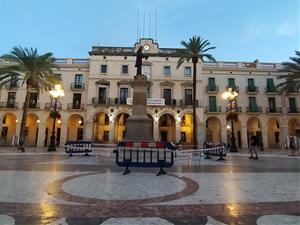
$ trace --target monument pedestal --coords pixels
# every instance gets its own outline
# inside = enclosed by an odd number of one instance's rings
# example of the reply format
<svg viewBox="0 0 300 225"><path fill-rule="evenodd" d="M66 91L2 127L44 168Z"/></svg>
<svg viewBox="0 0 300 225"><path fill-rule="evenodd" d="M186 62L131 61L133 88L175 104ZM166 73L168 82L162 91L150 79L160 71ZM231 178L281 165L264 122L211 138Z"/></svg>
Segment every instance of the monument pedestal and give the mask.
<svg viewBox="0 0 300 225"><path fill-rule="evenodd" d="M131 117L127 119L126 124L126 131L124 141L154 141L153 136L153 124L152 120L148 117L147 112L147 88L151 86L151 82L147 80L147 77L141 74L135 76L133 81L129 82L134 90L133 96L133 100L132 113Z"/></svg>

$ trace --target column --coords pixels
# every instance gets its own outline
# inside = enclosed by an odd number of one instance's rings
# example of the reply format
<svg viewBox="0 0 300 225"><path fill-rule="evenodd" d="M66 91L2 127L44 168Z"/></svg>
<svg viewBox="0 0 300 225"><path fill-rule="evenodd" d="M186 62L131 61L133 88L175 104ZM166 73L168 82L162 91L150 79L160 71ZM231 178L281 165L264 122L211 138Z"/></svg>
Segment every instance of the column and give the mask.
<svg viewBox="0 0 300 225"><path fill-rule="evenodd" d="M115 124L114 120L110 122L109 125L109 141L110 143L114 143L115 137L115 131L114 127L115 129Z"/></svg>
<svg viewBox="0 0 300 225"><path fill-rule="evenodd" d="M247 126L243 126L242 124L241 134L242 142L242 148L248 148L248 144L247 131Z"/></svg>
<svg viewBox="0 0 300 225"><path fill-rule="evenodd" d="M198 146L201 148L202 147L205 140L206 132L205 134L206 128L206 127L204 123L202 122L198 124L197 128L198 134L197 132L198 138L197 136L198 142Z"/></svg>
<svg viewBox="0 0 300 225"><path fill-rule="evenodd" d="M68 131L67 133L68 127L67 120L65 120L65 123L62 119L61 130L60 146L58 147L62 147L65 143L67 141L67 137ZM56 129L57 131L57 126ZM52 133L52 130L51 131ZM57 133L56 134L57 136Z"/></svg>
<svg viewBox="0 0 300 225"><path fill-rule="evenodd" d="M261 130L262 132L262 136L263 146L264 148L268 148L269 147L268 142L267 128L265 125L264 128L263 126Z"/></svg>
<svg viewBox="0 0 300 225"><path fill-rule="evenodd" d="M94 124L90 121L89 121L85 123L84 139L85 140L92 141L93 125Z"/></svg>
<svg viewBox="0 0 300 225"><path fill-rule="evenodd" d="M154 120L153 125L153 137L154 141L159 141L159 126L158 122L155 122Z"/></svg>
<svg viewBox="0 0 300 225"><path fill-rule="evenodd" d="M45 135L46 124L44 122L40 122L38 126L39 129L37 143L37 147L44 147Z"/></svg>
<svg viewBox="0 0 300 225"><path fill-rule="evenodd" d="M180 122L176 121L175 124L176 122L175 129L175 133L176 143L179 142L180 138L181 140L181 127Z"/></svg>

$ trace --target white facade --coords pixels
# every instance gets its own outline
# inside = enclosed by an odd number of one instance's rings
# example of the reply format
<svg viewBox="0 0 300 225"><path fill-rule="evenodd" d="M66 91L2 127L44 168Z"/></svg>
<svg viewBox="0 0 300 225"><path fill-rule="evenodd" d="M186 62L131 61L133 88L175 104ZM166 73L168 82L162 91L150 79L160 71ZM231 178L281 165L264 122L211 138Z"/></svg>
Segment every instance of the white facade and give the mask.
<svg viewBox="0 0 300 225"><path fill-rule="evenodd" d="M58 141L61 146L68 140L82 139L113 143L121 140L124 134L126 118L131 114L131 105L126 103L134 95L129 83L136 73L135 62L135 49L140 44L146 44L150 46L149 50L144 52L150 56L147 60L143 60L143 72L152 83L149 93L149 102L153 103L147 107L148 113L153 120L153 135L155 140L172 140L176 142L183 138L186 144L192 143L192 108L190 100L192 89L192 72L192 62L186 62L178 69L176 69L178 58L177 49L167 49L161 48L151 39L141 39L141 43L137 43L134 47L121 48L96 46L92 48L89 59L58 59L56 62L59 67L56 73L61 74L64 86L65 96L61 99L62 107L60 111L62 116L61 122L56 125L59 136ZM272 78L275 86L278 82L277 78L281 65L272 63L217 62L215 63L197 63L197 118L198 140L200 144L206 141L216 142L222 140L227 142L229 133L226 118L226 100L222 99L222 95L229 84L228 78L234 79L234 83L239 90L238 105L241 110L238 121L234 125L238 148L248 148L247 138L250 131L260 132L264 147L277 148L284 144L288 135L300 135L300 96L299 92L281 95L276 92L266 92L267 78ZM0 131L4 129L5 141L2 136L2 144L10 145L15 137L19 132L22 113L22 107L25 97L25 87L16 88L9 87L0 89ZM48 144L52 129L52 121L49 117L50 111L49 107L50 99L49 93L43 93L38 96L37 101L29 111L27 123L28 130L27 145L43 146ZM254 92L245 91L249 83L248 79L254 79L254 85L258 87ZM247 112L247 109L255 100L257 112ZM11 99L9 92L15 92L15 105L7 104ZM211 83L214 77L215 90L208 91L209 79ZM7 62L0 62L0 66L5 66ZM215 102L214 106L210 105Z"/></svg>

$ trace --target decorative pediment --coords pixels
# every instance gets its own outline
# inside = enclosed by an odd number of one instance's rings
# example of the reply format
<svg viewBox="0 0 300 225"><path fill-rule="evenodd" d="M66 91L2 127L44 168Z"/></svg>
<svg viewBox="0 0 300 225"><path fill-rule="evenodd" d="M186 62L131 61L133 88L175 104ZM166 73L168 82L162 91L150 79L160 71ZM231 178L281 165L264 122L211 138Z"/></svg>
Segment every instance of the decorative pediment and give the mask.
<svg viewBox="0 0 300 225"><path fill-rule="evenodd" d="M108 80L102 79L95 82L95 84L96 84L109 86L110 84L110 82Z"/></svg>
<svg viewBox="0 0 300 225"><path fill-rule="evenodd" d="M161 88L162 87L165 86L173 87L174 85L174 83L170 81L166 80L160 83Z"/></svg>
<svg viewBox="0 0 300 225"><path fill-rule="evenodd" d="M142 66L152 66L152 63L151 63L147 61L143 61L142 64Z"/></svg>
<svg viewBox="0 0 300 225"><path fill-rule="evenodd" d="M194 84L192 82L186 81L188 82L181 83L181 86L192 86Z"/></svg>
<svg viewBox="0 0 300 225"><path fill-rule="evenodd" d="M128 80L120 80L122 81L118 81L117 84L118 86L123 85L129 85L130 83L130 81Z"/></svg>

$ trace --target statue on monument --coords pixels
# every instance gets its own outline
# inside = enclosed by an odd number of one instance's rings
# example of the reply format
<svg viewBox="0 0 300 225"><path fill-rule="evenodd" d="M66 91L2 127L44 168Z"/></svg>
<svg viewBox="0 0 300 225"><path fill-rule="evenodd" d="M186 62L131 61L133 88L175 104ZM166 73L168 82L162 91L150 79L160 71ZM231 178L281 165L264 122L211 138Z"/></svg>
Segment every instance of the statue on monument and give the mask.
<svg viewBox="0 0 300 225"><path fill-rule="evenodd" d="M137 71L136 75L138 75L142 74L142 60L143 58L147 59L149 57L147 56L146 55L142 53L143 47L141 44L138 48L136 55L136 61L135 66L137 69Z"/></svg>

